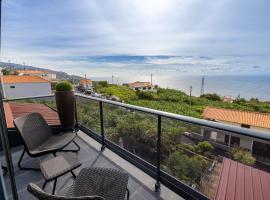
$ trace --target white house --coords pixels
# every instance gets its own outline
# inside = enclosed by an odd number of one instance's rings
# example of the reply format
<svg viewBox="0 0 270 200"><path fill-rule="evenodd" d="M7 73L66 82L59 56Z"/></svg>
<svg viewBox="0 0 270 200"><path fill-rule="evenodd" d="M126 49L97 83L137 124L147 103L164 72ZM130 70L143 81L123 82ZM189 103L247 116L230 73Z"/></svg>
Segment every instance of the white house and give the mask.
<svg viewBox="0 0 270 200"><path fill-rule="evenodd" d="M130 88L136 91L138 90L141 91L149 91L153 90L154 87L153 86L150 82L143 82L135 81L137 82L129 83L128 85Z"/></svg>
<svg viewBox="0 0 270 200"><path fill-rule="evenodd" d="M85 79L80 80L79 85L79 87L83 90L92 90L93 89L93 85L92 80L88 79L85 78Z"/></svg>
<svg viewBox="0 0 270 200"><path fill-rule="evenodd" d="M16 70L20 76L38 76L45 79L49 81L55 81L56 79L56 74L50 71L36 70Z"/></svg>
<svg viewBox="0 0 270 200"><path fill-rule="evenodd" d="M38 76L23 76L9 75L5 75L7 76L2 76L1 79L3 90L3 94L5 98L15 98L26 97L37 96L41 96L52 95L51 84L49 81L42 78Z"/></svg>
<svg viewBox="0 0 270 200"><path fill-rule="evenodd" d="M237 110L216 108L210 107L206 107L203 113L203 118L209 120L223 123L227 124L255 130L260 130L265 132L269 132L270 136L270 114L261 113L255 112L241 111ZM209 128L202 127L202 132L205 138L213 141L227 145L231 147L237 146L246 149L250 150L253 154L262 156L266 155L270 156L270 143L262 140L228 132L220 131Z"/></svg>

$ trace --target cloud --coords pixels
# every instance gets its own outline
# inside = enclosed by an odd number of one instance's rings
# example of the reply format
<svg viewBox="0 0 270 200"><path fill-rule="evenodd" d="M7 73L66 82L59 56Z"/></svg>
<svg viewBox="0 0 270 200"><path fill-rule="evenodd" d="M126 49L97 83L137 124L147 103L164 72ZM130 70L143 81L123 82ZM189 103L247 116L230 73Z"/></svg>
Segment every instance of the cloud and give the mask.
<svg viewBox="0 0 270 200"><path fill-rule="evenodd" d="M268 10L270 4L268 0L257 2L250 0L240 0L236 1L230 0L207 1L189 0L151 0L147 1L139 0L108 0L104 1L96 0L49 0L45 1L25 0L11 0L3 2L3 37L2 60L41 66L84 74L88 69L90 74L110 74L115 71L128 74L132 71L138 73L154 71L158 73L168 72L170 75L176 72L187 73L234 73L244 68L248 73L260 70L263 74L266 66L270 66L270 25L268 21L270 17ZM249 66L262 66L259 68L253 68Z"/></svg>

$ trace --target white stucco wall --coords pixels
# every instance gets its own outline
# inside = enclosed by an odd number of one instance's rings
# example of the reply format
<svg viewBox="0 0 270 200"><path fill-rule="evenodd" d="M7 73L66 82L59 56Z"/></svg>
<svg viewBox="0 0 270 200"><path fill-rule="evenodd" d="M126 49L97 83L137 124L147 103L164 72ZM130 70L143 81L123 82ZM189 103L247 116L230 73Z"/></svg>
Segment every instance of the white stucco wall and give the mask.
<svg viewBox="0 0 270 200"><path fill-rule="evenodd" d="M24 97L39 96L43 96L52 94L51 88L51 84L48 82L44 82L42 83L16 83L12 84L8 83L4 83L5 97L6 98L17 98ZM15 86L15 88L10 88L13 86Z"/></svg>
<svg viewBox="0 0 270 200"><path fill-rule="evenodd" d="M240 139L240 147L243 148L250 150L252 150L253 142L254 141L250 138L244 137L242 136Z"/></svg>

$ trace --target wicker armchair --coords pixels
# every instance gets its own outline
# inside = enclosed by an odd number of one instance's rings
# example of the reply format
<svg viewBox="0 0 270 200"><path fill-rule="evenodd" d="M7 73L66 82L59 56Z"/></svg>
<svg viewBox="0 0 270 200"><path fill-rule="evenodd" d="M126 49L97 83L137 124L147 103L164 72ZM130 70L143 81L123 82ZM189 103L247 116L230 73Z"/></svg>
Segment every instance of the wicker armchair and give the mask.
<svg viewBox="0 0 270 200"><path fill-rule="evenodd" d="M28 191L32 193L36 197L40 200L74 200L82 199L83 200L102 200L100 199L109 200L124 200L127 192L127 199L129 199L129 190L127 189L128 179L128 174L119 170L115 169L103 168L83 168L80 172L72 185L65 194L61 196L57 195L51 195L46 193L36 185L31 182L28 186Z"/></svg>
<svg viewBox="0 0 270 200"><path fill-rule="evenodd" d="M51 153L55 155L59 151L63 151L62 149L72 142L77 146L78 150L69 150L72 151L79 151L80 147L76 143L74 140L77 135L76 131L72 131L60 134L53 134L52 130L40 113L32 113L19 117L14 120L14 124L23 142L25 148L22 153L17 166L21 169L36 170L40 170L37 168L33 168L25 167L21 166L21 162L26 151L30 157L37 157Z"/></svg>

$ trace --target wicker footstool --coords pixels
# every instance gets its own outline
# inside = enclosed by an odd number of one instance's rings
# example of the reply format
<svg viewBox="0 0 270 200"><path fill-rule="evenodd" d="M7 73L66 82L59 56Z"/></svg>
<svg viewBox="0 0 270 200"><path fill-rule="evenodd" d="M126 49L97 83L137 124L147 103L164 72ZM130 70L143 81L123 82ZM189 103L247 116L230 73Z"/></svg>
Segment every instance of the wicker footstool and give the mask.
<svg viewBox="0 0 270 200"><path fill-rule="evenodd" d="M40 164L40 168L43 175L45 179L45 183L43 185L42 189L44 189L47 183L48 182L54 180L52 195L53 193L54 195L57 182L57 178L65 174L70 172L75 179L76 177L73 171L73 170L77 168L81 165L75 155L71 154L64 154L66 155L61 155L51 159L45 161L41 163Z"/></svg>

